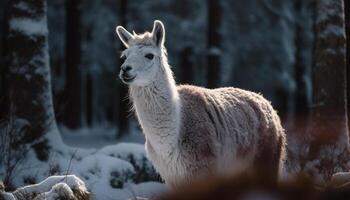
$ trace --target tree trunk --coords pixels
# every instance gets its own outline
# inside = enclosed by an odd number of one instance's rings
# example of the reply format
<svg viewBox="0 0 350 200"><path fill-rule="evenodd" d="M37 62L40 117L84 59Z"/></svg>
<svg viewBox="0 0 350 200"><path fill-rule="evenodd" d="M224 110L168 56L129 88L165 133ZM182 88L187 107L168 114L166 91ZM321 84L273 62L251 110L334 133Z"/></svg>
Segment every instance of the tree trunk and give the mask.
<svg viewBox="0 0 350 200"><path fill-rule="evenodd" d="M119 105L117 121L118 129L117 137L120 137L128 133L129 129L129 124L128 120L129 112L129 104L127 99L128 93L128 89L126 85L122 84L120 84L118 97ZM120 13L121 25L125 27L127 22L126 18L127 10L127 0L121 0L120 3ZM124 50L122 46L121 47L120 51ZM119 63L120 67L122 63Z"/></svg>
<svg viewBox="0 0 350 200"><path fill-rule="evenodd" d="M80 27L80 9L79 11L80 0L66 0L66 57L65 55L66 63L66 79L65 92L66 104L64 114L64 122L66 126L73 129L81 127L82 106L81 105L82 100L81 93L81 74L79 69L80 65L81 46L80 44L81 40Z"/></svg>
<svg viewBox="0 0 350 200"><path fill-rule="evenodd" d="M308 39L306 35L310 30L306 28L304 24L309 16L305 16L305 8L309 3L302 0L297 0L293 2L296 14L295 35L294 44L295 42L295 62L294 67L295 71L294 74L294 78L296 83L295 98L295 119L294 124L295 132L301 134L305 133L306 127L307 127L310 115L310 101L307 87L310 74L310 65L305 54L310 50L311 51L308 47Z"/></svg>
<svg viewBox="0 0 350 200"><path fill-rule="evenodd" d="M344 9L342 0L322 0L316 1L315 18L315 36L314 59L314 65L312 70L313 96L313 109L311 115L312 124L311 127L311 142L309 154L311 160L319 159L321 164L319 170L327 178L336 168L344 170L345 160L347 161L349 141L347 126L346 99L346 75L345 52Z"/></svg>
<svg viewBox="0 0 350 200"><path fill-rule="evenodd" d="M214 88L219 86L220 82L220 62L221 38L220 34L221 14L222 12L220 2L219 0L207 0L208 10L208 42L207 40L208 46L207 65L207 79L208 81L207 86L210 88Z"/></svg>
<svg viewBox="0 0 350 200"><path fill-rule="evenodd" d="M347 103L348 121L348 128L350 133L350 99L349 101L350 93L350 2L347 0L344 1L345 15L345 19L346 37L346 57L347 75Z"/></svg>
<svg viewBox="0 0 350 200"><path fill-rule="evenodd" d="M180 75L180 83L185 84L189 84L193 83L194 79L193 81L194 70L193 65L191 58L193 51L191 47L186 47L181 51Z"/></svg>
<svg viewBox="0 0 350 200"><path fill-rule="evenodd" d="M3 8L0 8L1 10L0 23L1 28L0 31L1 31L0 36L0 46L3 48L0 48L0 120L4 119L8 113L8 88L6 78L7 78L8 70L8 60L7 45L6 43L8 35L8 25L7 21L8 15L6 7L7 8L9 3L8 0L3 1Z"/></svg>
<svg viewBox="0 0 350 200"><path fill-rule="evenodd" d="M90 73L87 73L86 78L86 98L86 109L85 107L86 113L86 119L87 125L92 126L93 124L93 84L92 77Z"/></svg>
<svg viewBox="0 0 350 200"><path fill-rule="evenodd" d="M10 63L8 75L10 117L15 121L16 129L20 129L24 131L24 135L20 141L34 149L36 155L39 160L47 160L49 156L49 146L44 135L56 127L51 94L50 75L48 47L48 36L46 10L46 0L29 1L21 0L13 0L10 5L9 16L9 27L8 48Z"/></svg>

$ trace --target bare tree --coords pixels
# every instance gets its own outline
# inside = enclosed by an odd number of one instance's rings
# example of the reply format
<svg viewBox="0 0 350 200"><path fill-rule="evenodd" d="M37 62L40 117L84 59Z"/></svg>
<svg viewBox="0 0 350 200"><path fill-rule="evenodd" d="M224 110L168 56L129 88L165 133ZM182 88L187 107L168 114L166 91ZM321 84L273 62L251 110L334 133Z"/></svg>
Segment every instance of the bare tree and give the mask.
<svg viewBox="0 0 350 200"><path fill-rule="evenodd" d="M314 58L314 63L312 71L313 95L312 103L313 107L311 115L312 123L310 128L311 138L311 142L309 156L310 160L320 159L320 170L326 177L333 172L332 170L344 168L344 163L347 159L349 144L349 139L347 127L346 98L346 74L345 51L345 38L344 15L344 8L342 0L320 0L315 2L315 35Z"/></svg>

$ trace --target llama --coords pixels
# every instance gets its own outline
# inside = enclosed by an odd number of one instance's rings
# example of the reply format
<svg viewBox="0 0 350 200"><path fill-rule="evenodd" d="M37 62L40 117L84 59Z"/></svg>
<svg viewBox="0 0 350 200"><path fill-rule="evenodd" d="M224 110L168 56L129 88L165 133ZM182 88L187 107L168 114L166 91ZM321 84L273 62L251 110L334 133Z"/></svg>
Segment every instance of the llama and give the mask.
<svg viewBox="0 0 350 200"><path fill-rule="evenodd" d="M119 76L123 83L129 85L129 95L146 140L145 145L147 155L167 185L175 187L182 182L189 182L195 178L211 174L225 174L233 171L253 169L276 178L282 167L285 154L285 135L278 116L268 101L258 94L248 91L231 87L210 89L189 85L176 85L172 72L167 60L167 53L164 46L165 36L165 30L162 21L155 20L152 32L146 32L142 34L130 33L121 26L116 27L116 31L121 41L126 48L121 54L121 58L125 60L121 66L121 70Z"/></svg>

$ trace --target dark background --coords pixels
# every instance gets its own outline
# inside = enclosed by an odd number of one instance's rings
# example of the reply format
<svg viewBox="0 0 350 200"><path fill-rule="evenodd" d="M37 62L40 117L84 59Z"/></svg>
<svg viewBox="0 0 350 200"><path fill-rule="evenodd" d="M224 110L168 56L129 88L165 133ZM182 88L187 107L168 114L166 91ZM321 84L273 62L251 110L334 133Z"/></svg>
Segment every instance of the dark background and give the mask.
<svg viewBox="0 0 350 200"><path fill-rule="evenodd" d="M129 133L129 122L134 117L127 112L131 104L126 99L127 89L117 78L120 64L119 55L123 48L115 32L116 25L123 25L130 31L134 30L139 33L152 28L153 20L158 19L164 22L166 30L166 45L169 55L169 61L175 73L177 83L188 83L208 87L231 86L238 87L261 93L272 102L273 106L277 109L285 124L292 123L300 116L306 115L310 109L312 94L312 75L314 39L314 1L295 0L291 1L270 0L220 1L210 0L206 1L166 0L145 1L141 0L106 0L102 1L88 0L48 0L49 48L55 111L58 123L72 129L103 125L117 127L116 136ZM1 6L1 27L0 31L3 47L6 40L6 6ZM1 54L5 55L5 48L1 48ZM6 57L2 56L2 63L6 63ZM1 86L5 92L6 86L4 82ZM6 5L6 1L2 0L2 4ZM4 66L1 74L5 74Z"/></svg>
<svg viewBox="0 0 350 200"><path fill-rule="evenodd" d="M260 93L271 102L281 118L286 132L287 145L286 172L291 173L305 172L319 180L329 180L335 172L350 171L349 116L349 45L349 24L350 8L348 0L246 0L239 1L221 0L155 0L151 1L137 0L0 0L0 155L4 155L0 162L0 177L4 177L4 184L15 186L34 183L49 175L60 174L74 155L71 148L85 147L89 149L117 145L123 142L137 143L142 150L144 138L130 109L131 105L127 97L127 87L117 78L121 62L119 58L120 52L124 49L115 32L116 25L123 25L130 31L140 33L146 30L150 31L155 19L163 20L166 31L166 45L169 55L169 61L175 74L177 83L187 83L211 88L229 86L237 87ZM21 174L16 170L18 166L25 168L35 163L48 168L38 177L29 170ZM154 171L140 169L141 178L132 179L136 182L155 180ZM133 150L133 144L127 144L127 150ZM87 155L80 155L74 160L78 161ZM62 162L52 166L51 160ZM144 156L142 163L149 162ZM131 158L127 161L135 164Z"/></svg>

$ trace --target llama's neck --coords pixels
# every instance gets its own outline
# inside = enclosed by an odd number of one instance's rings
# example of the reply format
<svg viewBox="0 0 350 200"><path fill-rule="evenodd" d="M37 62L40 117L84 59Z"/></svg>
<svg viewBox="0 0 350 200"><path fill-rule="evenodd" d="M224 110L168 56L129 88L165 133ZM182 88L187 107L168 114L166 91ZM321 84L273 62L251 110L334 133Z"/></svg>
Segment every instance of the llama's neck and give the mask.
<svg viewBox="0 0 350 200"><path fill-rule="evenodd" d="M180 122L180 101L175 82L171 71L165 62L161 68L161 69L157 75L156 80L148 86L144 87L130 86L130 93L136 112L139 121L145 135L147 141L157 153L167 156L173 152L177 145L178 141Z"/></svg>

